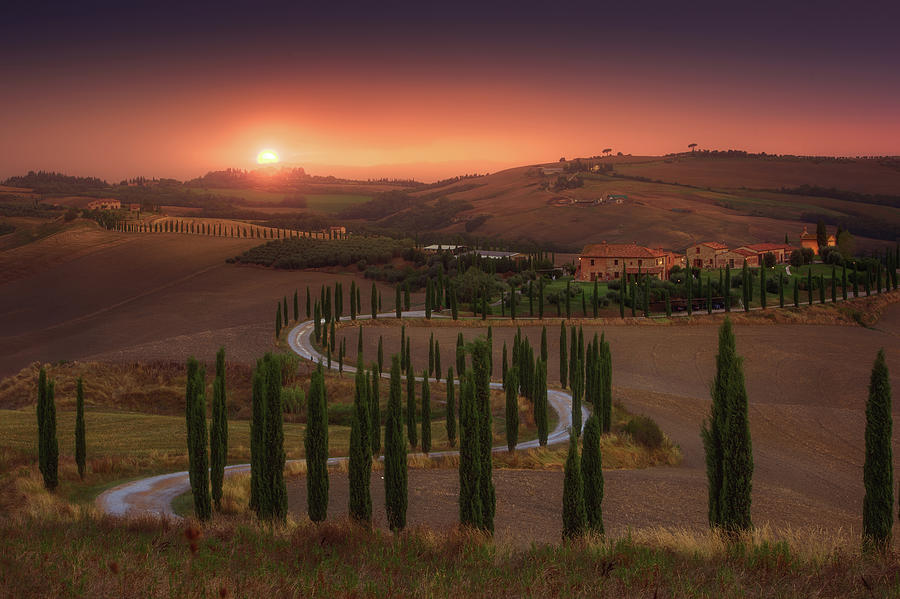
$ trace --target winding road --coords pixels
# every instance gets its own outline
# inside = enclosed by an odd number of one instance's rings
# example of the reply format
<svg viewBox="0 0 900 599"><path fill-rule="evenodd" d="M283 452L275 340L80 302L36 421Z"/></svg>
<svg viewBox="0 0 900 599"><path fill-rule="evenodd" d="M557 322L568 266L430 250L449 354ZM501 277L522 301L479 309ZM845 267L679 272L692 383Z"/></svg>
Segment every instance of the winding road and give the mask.
<svg viewBox="0 0 900 599"><path fill-rule="evenodd" d="M149 514L177 519L181 519L171 508L174 499L190 490L189 476L187 470L127 482L107 490L97 497L96 504L102 511L110 515L121 516ZM570 394L560 390L548 389L548 403L558 416L556 427L548 434L548 445L568 441L568 430L572 422L571 416L572 398ZM297 325L289 332L287 339L291 349L301 357L314 362L325 362L325 358L314 348L310 339L314 328L314 322L310 320ZM226 467L226 476L249 471L251 464L239 464ZM539 447L538 439L518 443L517 450ZM409 311L401 313L404 318L424 318L424 311ZM456 455L458 451L441 451L428 454L434 457ZM328 460L329 465L347 460L347 457L333 457ZM586 422L589 413L586 407L582 407L582 422ZM503 384L491 381L491 389L501 389ZM493 452L506 451L507 446L493 447ZM394 318L396 313L379 314L379 317ZM344 370L351 373L356 371L355 367L345 365ZM338 363L332 363L332 369L337 371ZM372 317L361 315L357 319L368 319ZM388 374L383 372L382 377L389 378ZM341 320L349 320L348 316Z"/></svg>

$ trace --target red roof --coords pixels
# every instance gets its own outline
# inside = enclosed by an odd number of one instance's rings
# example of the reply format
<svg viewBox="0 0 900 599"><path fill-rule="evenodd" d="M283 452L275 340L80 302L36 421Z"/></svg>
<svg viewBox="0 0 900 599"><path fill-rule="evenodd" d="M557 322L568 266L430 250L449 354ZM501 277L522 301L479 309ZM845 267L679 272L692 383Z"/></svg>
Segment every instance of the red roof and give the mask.
<svg viewBox="0 0 900 599"><path fill-rule="evenodd" d="M717 242L704 242L698 245L701 245L706 246L715 249L727 250L729 248L725 245Z"/></svg>
<svg viewBox="0 0 900 599"><path fill-rule="evenodd" d="M753 244L742 246L741 247L757 252L765 252L777 250L792 250L793 247L785 244L769 243L760 243L758 244Z"/></svg>
<svg viewBox="0 0 900 599"><path fill-rule="evenodd" d="M582 256L597 257L632 258L655 258L663 256L664 252L635 244L608 244L605 242L598 244L592 244L585 246L582 252Z"/></svg>
<svg viewBox="0 0 900 599"><path fill-rule="evenodd" d="M745 256L754 256L758 254L752 250L747 249L743 248L739 248L734 250L733 249L733 253L739 254Z"/></svg>

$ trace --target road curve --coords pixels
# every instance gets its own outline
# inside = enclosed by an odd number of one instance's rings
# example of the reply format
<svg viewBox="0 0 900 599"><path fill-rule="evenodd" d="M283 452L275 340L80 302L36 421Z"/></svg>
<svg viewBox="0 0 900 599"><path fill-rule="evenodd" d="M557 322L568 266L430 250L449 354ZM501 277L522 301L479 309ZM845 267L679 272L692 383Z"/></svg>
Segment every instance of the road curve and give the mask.
<svg viewBox="0 0 900 599"><path fill-rule="evenodd" d="M119 516L149 514L177 519L181 518L172 510L172 503L175 498L190 490L188 471L183 471L145 478L121 484L102 493L96 500L97 508L110 515ZM557 425L548 435L548 445L568 441L568 430L572 423L571 417L572 397L567 391L548 389L548 404L558 414ZM299 324L290 331L287 337L290 348L301 357L312 361L325 363L325 358L312 346L311 337L314 326L313 320L309 320ZM226 467L226 476L249 471L250 464L239 464ZM538 438L517 444L516 449L534 448L539 446ZM424 311L405 311L402 316L408 318L424 318ZM434 457L456 455L458 451L439 451L428 454ZM336 464L349 458L343 457L333 457L328 460L328 464ZM582 423L586 422L589 415L587 408L582 406ZM507 446L494 446L492 452L507 451ZM490 382L491 388L500 389L503 385L498 382ZM351 373L356 371L355 367L345 365L344 370ZM379 317L396 317L394 312L379 315ZM357 319L368 319L372 317L360 315ZM337 363L332 362L332 369L338 369ZM382 377L389 378L388 373L382 373ZM349 320L348 316L341 320Z"/></svg>

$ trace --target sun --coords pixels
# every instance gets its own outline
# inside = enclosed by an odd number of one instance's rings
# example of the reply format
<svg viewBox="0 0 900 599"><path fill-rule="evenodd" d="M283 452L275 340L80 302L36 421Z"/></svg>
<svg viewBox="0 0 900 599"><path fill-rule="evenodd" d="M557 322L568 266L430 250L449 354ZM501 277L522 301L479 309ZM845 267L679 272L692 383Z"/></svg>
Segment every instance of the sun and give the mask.
<svg viewBox="0 0 900 599"><path fill-rule="evenodd" d="M270 149L265 149L260 151L257 157L258 164L277 164L280 160L278 153L274 150Z"/></svg>

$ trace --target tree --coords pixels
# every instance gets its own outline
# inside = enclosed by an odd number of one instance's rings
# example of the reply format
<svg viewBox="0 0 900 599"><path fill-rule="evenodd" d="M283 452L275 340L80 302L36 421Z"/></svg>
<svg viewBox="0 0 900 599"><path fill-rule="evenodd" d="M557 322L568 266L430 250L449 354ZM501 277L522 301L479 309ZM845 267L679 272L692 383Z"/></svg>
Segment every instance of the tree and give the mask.
<svg viewBox="0 0 900 599"><path fill-rule="evenodd" d="M460 387L460 409L459 494L460 525L478 528L483 528L483 512L479 485L481 480L480 471L481 466L479 449L480 437L478 425L476 401L474 387L474 376L471 370L461 376Z"/></svg>
<svg viewBox="0 0 900 599"><path fill-rule="evenodd" d="M422 387L422 412L421 423L422 451L426 454L430 453L431 445L431 422L430 399L430 389L429 378L426 371L423 376Z"/></svg>
<svg viewBox="0 0 900 599"><path fill-rule="evenodd" d="M542 447L547 445L548 429L547 376L547 366L545 362L539 360L535 365L534 389L532 397L539 442Z"/></svg>
<svg viewBox="0 0 900 599"><path fill-rule="evenodd" d="M584 428L583 441L582 474L583 472L585 507L588 527L593 533L604 534L604 528L602 514L602 503L604 492L604 482L602 470L602 457L600 444L601 434L601 426L597 414L591 414Z"/></svg>
<svg viewBox="0 0 900 599"><path fill-rule="evenodd" d="M199 520L208 520L211 515L211 508L209 478L209 459L207 445L205 386L205 371L192 356L188 361L187 367L186 402L186 416L189 465L189 478L193 499L195 515Z"/></svg>
<svg viewBox="0 0 900 599"><path fill-rule="evenodd" d="M568 365L566 337L566 325L563 321L560 325L560 337L559 344L560 360L559 367L560 383L563 388L567 388L568 376Z"/></svg>
<svg viewBox="0 0 900 599"><path fill-rule="evenodd" d="M457 433L456 420L456 412L455 389L453 368L451 366L448 370L446 380L446 431L448 440L448 444L451 448L455 446Z"/></svg>
<svg viewBox="0 0 900 599"><path fill-rule="evenodd" d="M565 296L565 300L566 318L569 319L571 318L571 297L570 293L571 281L567 281L566 284Z"/></svg>
<svg viewBox="0 0 900 599"><path fill-rule="evenodd" d="M406 373L407 391L407 407L406 412L407 434L409 441L411 447L415 448L418 442L417 434L416 415L416 401L415 378L412 366L408 355L407 358L407 369Z"/></svg>
<svg viewBox="0 0 900 599"><path fill-rule="evenodd" d="M863 529L864 545L884 550L890 546L893 515L892 401L889 374L885 359L884 349L878 352L871 372L866 409L865 458L863 475L865 490L863 506Z"/></svg>
<svg viewBox="0 0 900 599"><path fill-rule="evenodd" d="M392 356L390 383L385 432L385 452L384 469L386 513L389 526L392 531L400 531L406 526L407 497L407 450L404 436L401 409L401 381L399 356Z"/></svg>
<svg viewBox="0 0 900 599"><path fill-rule="evenodd" d="M285 461L283 426L283 409L281 401L282 391L282 373L283 367L281 358L268 354L264 358L266 407L263 436L265 467L265 478L260 482L263 490L262 496L266 498L266 502L261 504L259 514L261 519L285 522L287 512L287 492L283 474Z"/></svg>
<svg viewBox="0 0 900 599"><path fill-rule="evenodd" d="M760 267L760 303L761 309L766 309L767 294L766 283L766 271L764 267Z"/></svg>
<svg viewBox="0 0 900 599"><path fill-rule="evenodd" d="M369 393L370 384L361 358L358 358L355 380L354 410L351 419L351 427L348 470L349 486L349 516L359 522L370 523L372 516L372 506L370 490L372 459L371 449L372 445L369 434L371 419L369 412Z"/></svg>
<svg viewBox="0 0 900 599"><path fill-rule="evenodd" d="M373 320L377 319L378 305L378 291L375 283L373 281L372 285L370 298L371 304L371 316Z"/></svg>
<svg viewBox="0 0 900 599"><path fill-rule="evenodd" d="M262 490L261 481L263 480L266 463L264 457L264 427L266 407L265 402L265 373L262 360L258 360L252 375L252 406L250 430L251 470L250 508L259 514L260 509Z"/></svg>
<svg viewBox="0 0 900 599"><path fill-rule="evenodd" d="M828 247L827 242L827 228L823 220L820 218L817 223L816 237L820 255L824 248Z"/></svg>
<svg viewBox="0 0 900 599"><path fill-rule="evenodd" d="M712 403L710 417L704 422L701 433L706 455L706 465L709 491L708 512L710 526L731 533L747 530L752 526L750 515L753 463L747 408L747 399L741 358L736 352L734 335L730 319L726 319L719 331L719 350L716 360L716 374L712 389Z"/></svg>
<svg viewBox="0 0 900 599"><path fill-rule="evenodd" d="M293 298L293 319L295 322L299 320L299 303L298 292L296 289Z"/></svg>
<svg viewBox="0 0 900 599"><path fill-rule="evenodd" d="M39 375L37 409L38 433L39 467L46 490L53 491L58 485L58 443L56 433L55 382L47 380L46 371L42 366Z"/></svg>
<svg viewBox="0 0 900 599"><path fill-rule="evenodd" d="M377 353L377 371L379 375L383 372L383 336L380 335L378 344Z"/></svg>
<svg viewBox="0 0 900 599"><path fill-rule="evenodd" d="M351 281L350 291L349 295L350 305L350 314L351 320L356 320L357 316L356 291L356 285L355 281Z"/></svg>
<svg viewBox="0 0 900 599"><path fill-rule="evenodd" d="M572 400L571 417L573 430L576 436L580 436L582 425L582 399L584 391L584 378L574 375L570 382ZM576 374L580 371L581 366L576 353L573 359L573 366L571 371Z"/></svg>
<svg viewBox="0 0 900 599"><path fill-rule="evenodd" d="M518 442L518 370L515 365L507 370L504 379L504 386L506 397L506 432L508 451L513 452Z"/></svg>
<svg viewBox="0 0 900 599"><path fill-rule="evenodd" d="M570 445L565 465L563 495L563 528L562 533L563 539L572 539L581 536L587 528L587 517L585 507L584 481L581 470L581 462L578 452L577 437L574 430L570 430Z"/></svg>
<svg viewBox="0 0 900 599"><path fill-rule="evenodd" d="M401 308L401 300L400 285L398 284L395 288L395 314L398 319L402 317Z"/></svg>
<svg viewBox="0 0 900 599"><path fill-rule="evenodd" d="M612 377L611 366L611 350L610 343L605 340L605 334L601 336L599 347L600 360L599 358L600 388L602 399L602 417L603 415L602 429L605 433L610 432L611 426L612 400L612 388L611 381Z"/></svg>
<svg viewBox="0 0 900 599"><path fill-rule="evenodd" d="M373 456L377 456L381 448L380 396L380 368L377 364L373 363L370 371L369 394L369 404L371 421L369 430L371 445L371 452Z"/></svg>
<svg viewBox="0 0 900 599"><path fill-rule="evenodd" d="M327 515L329 488L329 480L327 467L328 451L328 428L327 399L323 368L321 362L312 375L308 400L306 434L304 439L307 468L307 501L308 515L311 521L316 522L324 521Z"/></svg>
<svg viewBox="0 0 900 599"><path fill-rule="evenodd" d="M692 153L694 152L698 144L696 143L691 143L686 147L690 148Z"/></svg>
<svg viewBox="0 0 900 599"><path fill-rule="evenodd" d="M407 284L404 288L404 311L410 311L411 307L411 299L410 290Z"/></svg>
<svg viewBox="0 0 900 599"><path fill-rule="evenodd" d="M461 377L466 369L466 361L464 344L464 340L462 332L458 333L456 348L456 363L457 371Z"/></svg>
<svg viewBox="0 0 900 599"><path fill-rule="evenodd" d="M213 388L212 421L210 433L210 474L212 499L217 510L221 510L221 502L225 467L227 459L227 443L228 435L225 378L225 355L224 346L218 350L216 361L216 375Z"/></svg>
<svg viewBox="0 0 900 599"><path fill-rule="evenodd" d="M539 319L543 320L544 312L544 289L543 276L539 280L539 288L538 295L539 303L538 301L539 307Z"/></svg>
<svg viewBox="0 0 900 599"><path fill-rule="evenodd" d="M282 328L282 322L281 305L282 304L278 303L276 315L275 328L277 338L280 337L280 333Z"/></svg>
<svg viewBox="0 0 900 599"><path fill-rule="evenodd" d="M283 319L283 326L286 327L289 321L288 306L286 296L283 296L283 309L282 313Z"/></svg>
<svg viewBox="0 0 900 599"><path fill-rule="evenodd" d="M492 452L493 432L490 402L491 348L489 340L479 338L472 343L472 379L474 386L475 406L479 439L478 446L480 464L479 469L479 491L481 499L482 516L481 523L483 530L493 533L494 529L494 518L496 502L495 491L492 479Z"/></svg>
<svg viewBox="0 0 900 599"><path fill-rule="evenodd" d="M79 477L83 481L86 468L86 443L85 432L84 409L84 403L83 382L80 376L76 383L76 411L75 434L75 456Z"/></svg>

